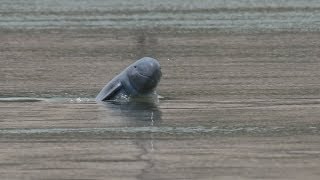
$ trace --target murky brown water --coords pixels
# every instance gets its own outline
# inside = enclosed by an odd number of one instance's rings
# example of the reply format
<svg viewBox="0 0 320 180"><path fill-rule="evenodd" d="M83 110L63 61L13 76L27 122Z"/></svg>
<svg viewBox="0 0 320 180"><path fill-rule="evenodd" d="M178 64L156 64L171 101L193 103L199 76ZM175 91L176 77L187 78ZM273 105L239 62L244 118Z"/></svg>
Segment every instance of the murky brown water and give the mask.
<svg viewBox="0 0 320 180"><path fill-rule="evenodd" d="M87 1L79 1L76 7L73 1L53 4L49 1L5 1L1 7L0 30L0 179L318 179L320 175L320 48L320 25L316 21L320 11L315 0L302 5L297 1L279 1L268 4L254 1L232 1L227 5L220 1L205 1L196 5L179 4L180 1L171 1L166 4L129 2L123 4L95 0L89 6ZM157 91L164 98L158 103L133 103L121 105L113 104L100 105L94 102L94 97L107 82L129 64L144 56L150 56L158 59L162 66L163 76Z"/></svg>

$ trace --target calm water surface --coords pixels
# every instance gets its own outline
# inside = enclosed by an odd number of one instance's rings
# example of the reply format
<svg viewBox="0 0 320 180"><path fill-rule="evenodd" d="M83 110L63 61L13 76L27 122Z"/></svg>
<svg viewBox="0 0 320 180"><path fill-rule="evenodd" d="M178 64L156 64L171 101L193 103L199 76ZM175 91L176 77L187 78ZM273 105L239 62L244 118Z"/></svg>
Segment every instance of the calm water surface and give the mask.
<svg viewBox="0 0 320 180"><path fill-rule="evenodd" d="M189 1L116 1L96 0L90 1L2 0L0 9L0 179L319 179L320 175L320 48L320 4L314 0L302 1L203 1L199 2ZM93 99L104 85L128 65L143 56L150 56L158 59L162 66L163 76L157 91L163 98L154 103L133 102L125 104L114 103L98 104Z"/></svg>

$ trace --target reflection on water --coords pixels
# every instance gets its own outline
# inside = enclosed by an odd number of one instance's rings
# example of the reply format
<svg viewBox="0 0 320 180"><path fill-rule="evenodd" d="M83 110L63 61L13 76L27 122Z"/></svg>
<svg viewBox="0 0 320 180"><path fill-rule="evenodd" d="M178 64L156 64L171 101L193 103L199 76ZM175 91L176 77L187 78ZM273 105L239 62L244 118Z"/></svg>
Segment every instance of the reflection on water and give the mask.
<svg viewBox="0 0 320 180"><path fill-rule="evenodd" d="M139 99L128 101L111 101L96 103L94 98L52 98L48 99L34 98L17 98L0 98L0 106L3 107L2 115L4 122L0 131L1 135L15 137L21 137L64 136L68 137L69 135L79 137L89 135L95 137L102 137L115 136L126 137L132 135L144 137L151 137L155 135L159 137L185 137L220 136L224 137L233 136L249 136L264 137L281 136L304 135L317 135L320 131L319 123L307 117L316 117L317 113L313 109L319 107L319 101L313 100L282 100L282 102L274 101L218 101L214 102L206 101L192 101L162 100L158 102L151 99ZM281 114L287 111L286 118ZM16 109L10 109L11 106ZM4 109L8 109L7 113ZM36 117L34 113L38 113Z"/></svg>
<svg viewBox="0 0 320 180"><path fill-rule="evenodd" d="M110 109L113 116L120 116L123 118L125 118L128 123L132 126L134 125L139 126L151 126L159 124L161 120L161 112L156 102L152 101L153 100L142 101L138 101L130 100L132 101L122 102L111 101L105 102L101 102L106 108Z"/></svg>

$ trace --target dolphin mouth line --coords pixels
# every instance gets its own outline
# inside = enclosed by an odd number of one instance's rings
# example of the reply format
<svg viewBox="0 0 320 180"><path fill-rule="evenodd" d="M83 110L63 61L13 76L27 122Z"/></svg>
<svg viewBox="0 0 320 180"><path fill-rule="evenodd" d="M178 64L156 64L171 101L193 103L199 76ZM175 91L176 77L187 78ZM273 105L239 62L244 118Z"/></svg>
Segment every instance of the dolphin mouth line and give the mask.
<svg viewBox="0 0 320 180"><path fill-rule="evenodd" d="M153 79L149 76L143 74L138 71L136 72L141 76L152 80Z"/></svg>

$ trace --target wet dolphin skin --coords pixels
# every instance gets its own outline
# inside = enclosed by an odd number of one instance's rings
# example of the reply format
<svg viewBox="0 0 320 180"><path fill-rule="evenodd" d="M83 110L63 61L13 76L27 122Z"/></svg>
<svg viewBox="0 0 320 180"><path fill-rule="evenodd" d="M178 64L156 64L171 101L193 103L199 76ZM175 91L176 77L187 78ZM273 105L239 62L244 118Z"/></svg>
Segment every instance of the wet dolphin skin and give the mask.
<svg viewBox="0 0 320 180"><path fill-rule="evenodd" d="M159 82L162 76L160 64L156 59L148 57L144 57L129 66L123 71L118 75L111 80L100 92L96 97L96 101L102 101L115 100L120 97L127 96L125 97L147 96L154 93L155 89Z"/></svg>

